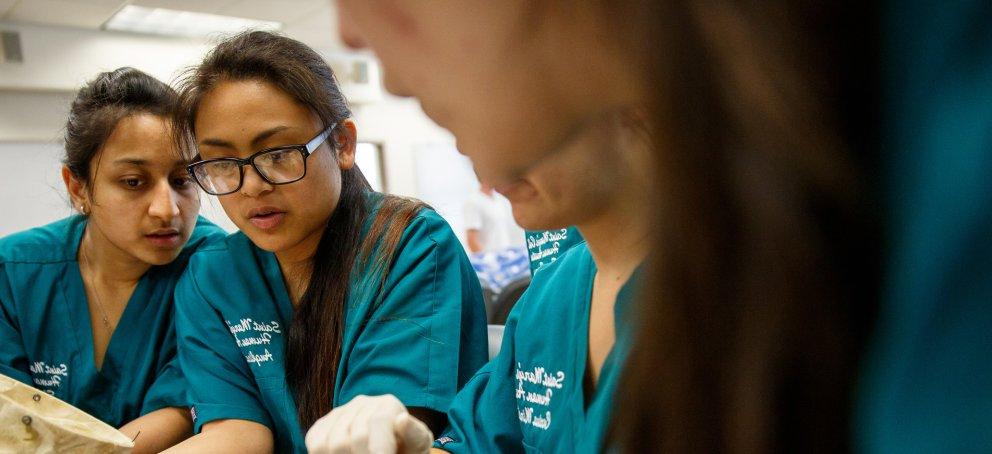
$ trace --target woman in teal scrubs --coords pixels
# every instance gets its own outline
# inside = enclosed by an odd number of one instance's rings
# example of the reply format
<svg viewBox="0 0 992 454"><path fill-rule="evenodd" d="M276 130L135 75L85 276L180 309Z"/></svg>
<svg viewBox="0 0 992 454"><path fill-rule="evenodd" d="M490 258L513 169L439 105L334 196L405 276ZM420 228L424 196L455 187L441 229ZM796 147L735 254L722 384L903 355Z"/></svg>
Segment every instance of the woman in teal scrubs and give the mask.
<svg viewBox="0 0 992 454"><path fill-rule="evenodd" d="M633 115L620 114L600 119L547 161L539 164L515 185L501 189L513 205L514 216L519 225L535 230L575 224L584 239L535 273L530 285L509 315L499 355L474 376L456 397L448 413L449 425L433 445L448 452L598 452L603 442L631 334L626 312L636 293L638 270L647 252L649 223L636 197L649 183L642 171L649 157L644 131ZM307 444L312 452L389 452L401 444L401 452L425 452L434 438L389 396L358 399L330 413L307 433Z"/></svg>
<svg viewBox="0 0 992 454"><path fill-rule="evenodd" d="M194 146L199 156L189 171L206 191L216 195L239 232L195 255L176 292L180 360L190 387L196 435L174 449L184 452L215 452L219 450L304 452L303 434L318 417L359 395L392 393L429 425L441 429L452 398L487 359L487 338L480 284L457 238L442 217L419 202L372 192L355 163L356 127L331 70L316 52L299 42L261 31L236 36L218 45L182 85L178 125L185 143Z"/></svg>
<svg viewBox="0 0 992 454"><path fill-rule="evenodd" d="M172 88L133 68L123 68L100 75L81 89L72 105L65 139L66 155L62 174L78 215L0 239L0 371L68 402L137 439L135 452L158 452L189 436L191 425L185 393L186 386L179 371L173 321L173 291L191 253L211 236L222 237L222 230L199 217L199 195L171 138L171 113L177 97Z"/></svg>

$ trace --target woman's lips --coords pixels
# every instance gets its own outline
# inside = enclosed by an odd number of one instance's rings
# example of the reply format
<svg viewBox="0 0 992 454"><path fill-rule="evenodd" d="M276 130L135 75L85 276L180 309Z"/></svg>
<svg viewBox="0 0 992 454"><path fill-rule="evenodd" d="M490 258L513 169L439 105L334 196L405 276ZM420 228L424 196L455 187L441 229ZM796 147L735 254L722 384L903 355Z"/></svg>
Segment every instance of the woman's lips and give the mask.
<svg viewBox="0 0 992 454"><path fill-rule="evenodd" d="M495 190L504 196L512 203L519 202L523 202L535 197L537 193L533 185L524 180L516 180L518 181L496 187Z"/></svg>
<svg viewBox="0 0 992 454"><path fill-rule="evenodd" d="M154 246L161 248L168 248L170 249L178 247L182 242L181 235L177 232L169 232L165 233L159 233L149 234L145 236Z"/></svg>
<svg viewBox="0 0 992 454"><path fill-rule="evenodd" d="M279 226L283 222L286 212L272 211L274 212L263 212L250 216L249 219L250 223L261 230L270 230Z"/></svg>

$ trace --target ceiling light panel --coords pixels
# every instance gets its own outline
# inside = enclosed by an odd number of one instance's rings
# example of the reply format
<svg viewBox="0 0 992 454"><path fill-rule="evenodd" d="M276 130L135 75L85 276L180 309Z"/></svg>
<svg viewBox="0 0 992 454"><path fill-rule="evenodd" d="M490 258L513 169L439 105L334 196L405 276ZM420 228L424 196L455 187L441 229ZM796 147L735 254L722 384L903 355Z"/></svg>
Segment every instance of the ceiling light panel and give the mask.
<svg viewBox="0 0 992 454"><path fill-rule="evenodd" d="M146 7L135 5L127 5L104 24L103 28L109 30L172 36L195 37L206 37L236 33L247 29L275 31L282 28L281 22L259 20L195 12Z"/></svg>

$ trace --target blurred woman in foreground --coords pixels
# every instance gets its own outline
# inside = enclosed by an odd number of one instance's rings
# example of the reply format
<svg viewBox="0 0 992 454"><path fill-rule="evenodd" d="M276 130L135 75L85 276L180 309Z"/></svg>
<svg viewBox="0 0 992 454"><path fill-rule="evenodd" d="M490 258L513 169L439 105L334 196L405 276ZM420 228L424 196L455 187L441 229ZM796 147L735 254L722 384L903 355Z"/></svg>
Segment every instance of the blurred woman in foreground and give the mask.
<svg viewBox="0 0 992 454"><path fill-rule="evenodd" d="M866 6L798 4L794 2L652 1L589 2L519 1L493 3L442 1L426 4L394 1L339 0L342 36L351 47L372 47L383 62L385 84L391 92L418 97L428 115L455 134L461 150L472 159L480 179L501 189L510 188L531 169L550 160L595 117L631 106L648 104L655 159L652 191L636 196L653 210L653 246L638 309L641 326L617 398L612 443L625 451L698 452L727 451L834 451L847 449L853 384L875 300L877 254L864 179L871 162L863 152L871 146L873 72L867 70L873 47L865 32L874 13Z"/></svg>

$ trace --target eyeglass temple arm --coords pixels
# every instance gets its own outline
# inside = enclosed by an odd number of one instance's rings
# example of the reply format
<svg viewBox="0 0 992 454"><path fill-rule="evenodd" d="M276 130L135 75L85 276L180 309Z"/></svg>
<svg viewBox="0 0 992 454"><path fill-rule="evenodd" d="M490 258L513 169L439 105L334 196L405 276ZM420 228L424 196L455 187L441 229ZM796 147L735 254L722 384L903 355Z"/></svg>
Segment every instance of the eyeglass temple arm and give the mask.
<svg viewBox="0 0 992 454"><path fill-rule="evenodd" d="M307 153L311 153L325 141L333 131L337 124L333 124L328 127L306 144Z"/></svg>

